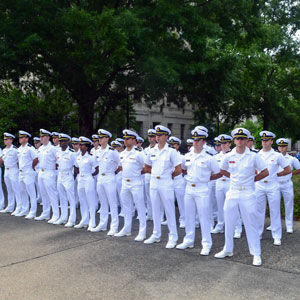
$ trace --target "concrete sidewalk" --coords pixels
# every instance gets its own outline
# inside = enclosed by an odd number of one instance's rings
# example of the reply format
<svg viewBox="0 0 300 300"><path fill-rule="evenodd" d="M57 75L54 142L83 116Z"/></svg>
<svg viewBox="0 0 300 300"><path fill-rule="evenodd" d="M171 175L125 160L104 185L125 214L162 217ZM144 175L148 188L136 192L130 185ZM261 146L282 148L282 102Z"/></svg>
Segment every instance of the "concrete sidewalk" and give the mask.
<svg viewBox="0 0 300 300"><path fill-rule="evenodd" d="M236 240L234 257L223 260L214 259L213 255L222 249L224 242L224 235L213 235L213 247L210 257L200 257L200 231L197 229L197 241L194 249L183 250L165 249L167 238L167 228L163 225L163 238L161 243L152 245L144 245L133 240L137 233L137 220L134 221L134 228L132 236L123 238L107 237L106 233L91 233L81 229L70 229L41 222L0 214L0 300L33 299L77 299L84 300L107 299L224 299L300 299L300 223L295 223L295 232L290 235L284 234L281 247L273 246L270 232L265 232L262 241L263 267L253 267L244 232L241 240ZM148 222L148 237L152 231L152 222ZM185 231L180 228L180 243Z"/></svg>

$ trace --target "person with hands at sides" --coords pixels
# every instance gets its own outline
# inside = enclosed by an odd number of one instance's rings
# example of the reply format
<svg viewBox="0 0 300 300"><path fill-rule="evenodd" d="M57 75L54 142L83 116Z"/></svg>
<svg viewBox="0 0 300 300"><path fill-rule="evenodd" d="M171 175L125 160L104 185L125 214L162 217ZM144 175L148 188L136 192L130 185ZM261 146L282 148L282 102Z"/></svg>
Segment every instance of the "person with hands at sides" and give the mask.
<svg viewBox="0 0 300 300"><path fill-rule="evenodd" d="M186 219L186 234L182 243L175 248L179 249L194 248L195 232L195 227L196 211L198 214L201 228L202 238L202 249L200 254L205 256L209 255L212 245L210 222L209 215L210 217L210 204L209 181L221 178L220 169L216 160L215 157L208 153L204 148L208 134L207 132L199 129L195 129L192 131L193 147L192 151L186 154L184 158L184 169L186 169L186 188L184 200Z"/></svg>
<svg viewBox="0 0 300 300"><path fill-rule="evenodd" d="M96 152L96 157L98 164L99 173L97 183L97 191L99 199L101 204L100 213L100 219L99 223L95 228L90 231L94 232L105 231L107 230L109 211L110 209L111 216L111 220L110 229L106 235L112 236L118 232L119 223L118 212L117 192L116 177L116 173L118 173L120 169L119 164L120 163L119 154L114 148L108 145L109 141L112 136L110 132L104 129L99 129L98 132L99 138L99 142L101 146Z"/></svg>
<svg viewBox="0 0 300 300"><path fill-rule="evenodd" d="M121 200L123 204L124 216L124 226L119 233L115 234L116 237L130 236L131 234L133 202L137 210L139 222L139 231L135 241L142 242L146 237L146 211L143 193L143 179L141 175L143 174L145 156L142 150L135 147L136 142L138 135L131 130L125 129L123 132L123 136L126 148L120 155L120 163L122 170L122 177Z"/></svg>
<svg viewBox="0 0 300 300"><path fill-rule="evenodd" d="M154 225L152 236L143 242L146 244L150 244L160 242L161 234L161 218L160 205L162 201L165 210L169 232L169 239L166 248L170 249L175 247L177 243L178 237L176 222L174 196L173 178L177 176L182 172L181 168L182 160L179 154L176 150L169 147L167 143L168 138L171 133L170 129L161 125L157 125L155 128L157 145L150 149L146 158L144 172L147 173L151 173L150 186L150 195L152 204L153 220Z"/></svg>
<svg viewBox="0 0 300 300"><path fill-rule="evenodd" d="M57 153L57 167L58 171L57 188L59 195L61 211L61 215L59 219L52 224L58 225L65 224L65 227L72 227L75 225L76 217L75 189L74 186L74 168L76 161L77 156L74 154L74 150L69 147L69 142L71 141L71 137L68 135L63 133L59 133L59 141L60 147ZM70 216L68 219L68 202L70 206Z"/></svg>
<svg viewBox="0 0 300 300"><path fill-rule="evenodd" d="M19 181L21 193L22 201L22 210L14 216L24 216L31 219L35 217L37 208L37 200L35 188L34 184L35 180L35 167L38 162L38 158L36 149L32 145L28 143L29 139L31 136L28 132L21 130L19 132L19 139L20 147L18 148L19 170ZM28 197L29 195L31 207L29 213L29 202Z"/></svg>
<svg viewBox="0 0 300 300"><path fill-rule="evenodd" d="M3 154L2 159L0 158L4 163L4 170L5 168L4 176L4 180L7 190L7 201L8 199L7 207L3 210L0 211L2 213L12 213L12 215L18 214L22 208L22 201L20 189L19 179L18 156L18 152L17 147L13 146L13 141L16 137L12 134L5 132L4 135L4 143L6 147L3 150ZM2 185L0 188L0 200L1 198L1 191ZM0 183L1 181L1 174L0 176ZM16 200L16 206L15 203L15 198Z"/></svg>
<svg viewBox="0 0 300 300"><path fill-rule="evenodd" d="M284 200L285 214L285 218L286 232L291 234L293 231L293 225L294 203L294 191L292 179L292 176L298 175L300 172L300 163L298 159L292 156L287 153L289 142L289 140L285 138L279 138L276 142L279 151L283 156L290 166L292 171L290 174L283 176L279 178L279 184L280 192L282 195ZM283 171L281 167L279 171Z"/></svg>
<svg viewBox="0 0 300 300"><path fill-rule="evenodd" d="M57 184L56 180L57 180L56 162L57 158L56 154L59 149L54 146L50 143L51 132L44 129L40 129L40 138L42 145L38 150L38 161L39 165L38 182L42 200L43 210L40 216L34 219L39 221L44 220L48 220L48 223L52 224L58 220L60 216L59 203L58 199ZM50 214L51 208L53 213L52 218L49 220Z"/></svg>
<svg viewBox="0 0 300 300"><path fill-rule="evenodd" d="M88 227L89 232L95 228L96 209L95 204L95 193L94 178L98 173L99 169L97 161L95 156L91 155L89 152L91 148L92 142L89 138L82 136L79 138L80 142L80 155L77 156L75 166L75 179L78 175L78 193L80 205L81 219L80 223L73 227L77 229Z"/></svg>
<svg viewBox="0 0 300 300"><path fill-rule="evenodd" d="M280 193L279 182L280 178L291 173L291 168L289 164L281 154L272 149L273 139L275 138L275 134L269 131L261 131L260 135L262 142L262 148L257 154L266 162L269 173L269 176L256 183L256 197L258 205L258 209L260 213L258 221L259 225L259 231L260 237L262 237L265 222L266 206L267 200L269 205L272 236L274 240L274 245L279 246L281 245L282 230L280 208ZM279 171L281 166L282 171Z"/></svg>
<svg viewBox="0 0 300 300"><path fill-rule="evenodd" d="M258 205L255 196L255 182L259 181L267 177L269 173L266 164L258 154L252 151L246 146L250 132L244 128L235 128L231 134L234 139L235 148L230 152L225 155L221 164L221 174L226 177L230 178L230 185L229 190L226 194L224 206L225 234L225 244L223 250L214 256L218 259L233 256L233 251L234 245L233 240L235 227L239 216L240 211L245 228L247 240L250 252L253 257L253 265L258 266L262 265L260 239L257 221L259 215L258 210ZM257 175L257 169L259 173Z"/></svg>

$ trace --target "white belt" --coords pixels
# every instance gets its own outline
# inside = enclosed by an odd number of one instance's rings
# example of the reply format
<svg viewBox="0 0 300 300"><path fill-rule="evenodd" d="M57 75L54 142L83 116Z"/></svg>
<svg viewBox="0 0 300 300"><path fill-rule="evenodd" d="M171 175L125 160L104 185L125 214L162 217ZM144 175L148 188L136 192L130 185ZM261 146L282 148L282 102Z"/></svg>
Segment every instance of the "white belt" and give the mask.
<svg viewBox="0 0 300 300"><path fill-rule="evenodd" d="M18 170L18 167L16 166L12 166L14 167L5 167L6 172L7 171L12 170Z"/></svg>
<svg viewBox="0 0 300 300"><path fill-rule="evenodd" d="M128 182L140 181L143 179L141 177L137 177L125 178L123 176L122 180Z"/></svg>
<svg viewBox="0 0 300 300"><path fill-rule="evenodd" d="M85 177L92 176L92 174L90 173L86 173L88 174L79 174L80 177Z"/></svg>
<svg viewBox="0 0 300 300"><path fill-rule="evenodd" d="M115 173L100 173L97 175L102 176L115 176Z"/></svg>
<svg viewBox="0 0 300 300"><path fill-rule="evenodd" d="M163 176L157 175L159 176L151 174L151 179L164 180L172 180L172 177L170 176Z"/></svg>
<svg viewBox="0 0 300 300"><path fill-rule="evenodd" d="M254 192L254 187L252 186L244 186L240 185L242 186L232 186L230 187L231 189L240 191L247 190L253 190Z"/></svg>
<svg viewBox="0 0 300 300"><path fill-rule="evenodd" d="M291 179L286 179L288 180L282 180L280 181L281 180L277 181L281 184L287 183L291 181Z"/></svg>
<svg viewBox="0 0 300 300"><path fill-rule="evenodd" d="M40 168L41 173L42 172L51 171L57 171L54 169L50 169Z"/></svg>
<svg viewBox="0 0 300 300"><path fill-rule="evenodd" d="M70 171L58 171L58 174L61 175L73 175L73 173L70 169Z"/></svg>

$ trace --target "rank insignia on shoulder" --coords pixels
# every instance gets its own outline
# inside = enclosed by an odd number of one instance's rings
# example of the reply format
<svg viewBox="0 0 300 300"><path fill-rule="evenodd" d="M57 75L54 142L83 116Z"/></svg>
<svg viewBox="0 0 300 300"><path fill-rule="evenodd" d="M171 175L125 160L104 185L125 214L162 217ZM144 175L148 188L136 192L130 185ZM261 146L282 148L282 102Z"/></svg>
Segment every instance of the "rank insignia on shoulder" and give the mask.
<svg viewBox="0 0 300 300"><path fill-rule="evenodd" d="M112 147L109 147L110 150L116 150Z"/></svg>
<svg viewBox="0 0 300 300"><path fill-rule="evenodd" d="M155 157L157 155L151 155L151 157Z"/></svg>
<svg viewBox="0 0 300 300"><path fill-rule="evenodd" d="M28 143L27 145L30 147L34 147L32 145Z"/></svg>
<svg viewBox="0 0 300 300"><path fill-rule="evenodd" d="M75 150L71 148L68 149L72 152L75 152Z"/></svg>
<svg viewBox="0 0 300 300"><path fill-rule="evenodd" d="M206 152L207 154L211 156L213 156L213 154L212 154L207 151Z"/></svg>
<svg viewBox="0 0 300 300"><path fill-rule="evenodd" d="M258 150L256 150L250 149L251 152L258 153ZM278 152L279 152L279 151L278 150Z"/></svg>

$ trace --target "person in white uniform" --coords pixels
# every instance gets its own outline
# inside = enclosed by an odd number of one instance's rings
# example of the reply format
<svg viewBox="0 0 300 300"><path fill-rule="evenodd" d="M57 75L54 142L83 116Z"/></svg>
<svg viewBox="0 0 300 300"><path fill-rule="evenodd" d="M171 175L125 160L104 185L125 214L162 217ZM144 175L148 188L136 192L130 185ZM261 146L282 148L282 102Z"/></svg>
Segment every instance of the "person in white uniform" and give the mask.
<svg viewBox="0 0 300 300"><path fill-rule="evenodd" d="M96 228L93 229L92 232L106 231L107 230L109 211L110 209L111 216L111 220L110 229L106 235L112 236L118 232L119 221L118 214L117 190L116 181L116 173L118 173L120 160L119 159L119 153L112 147L108 146L109 139L113 136L110 132L104 129L99 129L98 132L101 148L96 151L96 155L98 163L99 168L99 172L97 184L97 191L99 199L101 204L100 213L100 219L99 223Z"/></svg>
<svg viewBox="0 0 300 300"><path fill-rule="evenodd" d="M57 173L56 169L57 157L57 150L59 149L52 145L50 141L51 136L51 132L44 129L40 129L40 137L42 145L38 150L38 160L40 169L38 175L38 182L40 190L42 201L43 208L42 212L40 216L34 219L38 221L45 220L49 220L48 223L52 224L58 220L60 216L57 187ZM49 221L51 210L52 207L52 217Z"/></svg>
<svg viewBox="0 0 300 300"><path fill-rule="evenodd" d="M185 213L184 202L184 198L186 183L183 177L182 173L175 177L174 176L173 182L174 186L175 198L176 198L179 211L179 227L181 228L185 228ZM181 144L181 140L175 136L171 136L168 141L168 144L177 151L182 159L182 164L184 161L184 157L179 151L179 150Z"/></svg>
<svg viewBox="0 0 300 300"><path fill-rule="evenodd" d="M99 140L99 136L97 134L93 134L92 137L93 146L90 152L92 155L96 155L95 154L98 149L100 149Z"/></svg>
<svg viewBox="0 0 300 300"><path fill-rule="evenodd" d="M276 140L276 142L279 151L290 166L292 171L292 173L285 176L279 177L279 182L280 192L283 197L284 201L285 213L285 217L286 233L293 233L293 226L294 204L294 189L292 180L292 176L298 175L300 172L300 163L298 159L292 156L287 153L288 150L289 140L285 138L280 138ZM281 167L279 171L282 171Z"/></svg>
<svg viewBox="0 0 300 300"><path fill-rule="evenodd" d="M195 224L196 210L199 216L202 236L202 249L200 253L202 255L209 255L212 245L210 222L209 218L210 206L209 182L220 177L220 169L215 158L204 149L205 141L208 135L205 131L197 129L191 131L193 140L193 150L185 155L184 167L187 171L186 180L187 182L184 200L186 217L186 234L182 243L175 248L179 249L194 248L195 232Z"/></svg>
<svg viewBox="0 0 300 300"><path fill-rule="evenodd" d="M281 154L277 152L272 149L273 139L275 138L275 134L269 131L262 131L260 134L263 149L258 152L258 155L264 160L267 165L269 173L269 176L262 181L257 182L256 187L256 197L258 205L258 209L260 214L258 219L259 229L260 236L262 236L264 229L266 209L266 204L268 200L270 211L270 218L271 222L272 236L274 240L274 245L279 246L281 245L282 230L280 208L280 194L279 183L280 177L287 175L291 173L291 169L288 163ZM283 170L279 172L280 166Z"/></svg>
<svg viewBox="0 0 300 300"><path fill-rule="evenodd" d="M79 142L80 144L80 142L79 138L75 137L72 137L71 144L74 151L74 155L77 157L81 154L80 147ZM79 202L78 189L78 176L75 176L75 172L74 171L75 183L74 181L75 198L76 207L77 207Z"/></svg>
<svg viewBox="0 0 300 300"><path fill-rule="evenodd" d="M145 173L151 173L150 186L150 195L152 204L153 220L154 227L153 228L153 233L150 238L144 241L145 244L150 244L160 242L161 234L161 220L160 205L162 201L165 210L169 232L169 239L166 248L170 249L175 247L177 243L178 237L176 222L174 196L173 178L180 174L182 172L181 167L182 160L177 151L169 147L167 143L168 138L171 134L170 128L160 125L155 126L157 144L154 148L150 149L145 160Z"/></svg>
<svg viewBox="0 0 300 300"><path fill-rule="evenodd" d="M143 152L135 147L137 137L139 136L134 132L125 128L123 131L123 136L126 148L120 155L120 163L122 170L122 182L121 197L124 208L124 226L119 233L115 234L116 237L128 236L131 235L133 202L137 210L139 222L139 231L135 241L143 241L146 237L146 211L143 190L143 180L142 175L143 173L145 156Z"/></svg>
<svg viewBox="0 0 300 300"><path fill-rule="evenodd" d="M252 151L246 146L248 138L250 134L248 130L243 128L236 128L231 133L236 147L230 152L225 155L221 164L221 174L230 178L230 187L226 195L224 207L225 233L225 244L223 250L215 255L216 258L224 258L229 256L233 256L234 243L233 242L234 231L240 212L244 223L250 254L253 255L253 265L258 266L262 265L260 239L257 221L259 215L257 202L255 198L255 182L263 179L269 174L267 166L261 157L256 153ZM257 174L257 169L259 173Z"/></svg>
<svg viewBox="0 0 300 300"><path fill-rule="evenodd" d="M21 211L22 207L22 199L20 190L19 179L18 156L18 152L17 147L13 146L13 141L15 137L14 135L4 132L4 144L7 146L3 150L3 154L2 159L4 163L4 170L5 168L4 176L4 180L7 190L7 197L8 201L6 209L0 211L2 213L12 213L13 215L17 214ZM16 199L16 205L14 204Z"/></svg>
<svg viewBox="0 0 300 300"><path fill-rule="evenodd" d="M224 205L226 193L228 192L230 183L230 179L226 176L222 176L222 177L216 180L216 194L218 213L218 221L215 227L212 231L213 234L222 233L224 233ZM215 157L220 167L224 156L229 152L231 151L231 143L233 139L232 137L226 134L222 134L218 136L218 137L221 147L221 152L215 155Z"/></svg>
<svg viewBox="0 0 300 300"><path fill-rule="evenodd" d="M77 229L84 228L88 227L88 230L91 231L95 228L96 217L96 213L95 200L96 194L94 182L94 176L98 174L98 166L96 156L91 155L89 152L91 148L92 141L86 137L82 136L79 138L80 142L80 155L77 156L75 166L75 176L78 176L78 193L80 205L81 219L80 223L73 227Z"/></svg>
<svg viewBox="0 0 300 300"><path fill-rule="evenodd" d="M39 165L38 163L35 167L35 171L36 175L35 180L35 185L37 197L37 202L40 203L42 202L40 194L40 192L38 184L38 175L40 168L39 169ZM41 145L40 139L39 137L35 137L33 138L34 144L34 146L37 151L39 150L37 149L39 149Z"/></svg>
<svg viewBox="0 0 300 300"><path fill-rule="evenodd" d="M60 133L59 136L60 149L57 152L58 177L57 184L57 189L59 194L61 213L60 218L56 222L52 223L56 225L65 224L65 227L72 227L75 225L76 217L76 208L74 186L74 168L76 161L77 156L74 154L74 150L68 147L68 145L71 140L70 136L66 134ZM68 212L68 202L70 206L70 218Z"/></svg>
<svg viewBox="0 0 300 300"><path fill-rule="evenodd" d="M190 150L193 145L193 140L192 139L188 139L186 140L187 148L188 152L190 152Z"/></svg>
<svg viewBox="0 0 300 300"><path fill-rule="evenodd" d="M37 208L37 202L36 193L34 185L35 177L35 167L38 162L37 152L33 146L27 142L31 136L28 132L20 130L19 133L19 142L21 145L18 149L19 171L19 181L21 193L22 201L22 211L14 216L26 216L27 218L31 218L35 217L36 212ZM28 195L30 199L31 208L29 202ZM30 212L28 211L30 207Z"/></svg>
<svg viewBox="0 0 300 300"><path fill-rule="evenodd" d="M146 219L148 220L152 220L152 207L150 193L150 181L151 175L150 173L146 173L144 176L145 192L145 198L147 215ZM147 133L148 135L149 146L144 149L145 155L145 157L147 157L149 150L153 148L156 144L156 134L155 129L149 129Z"/></svg>
<svg viewBox="0 0 300 300"><path fill-rule="evenodd" d="M51 134L53 145L58 151L60 147L59 140L59 133L57 132L52 132Z"/></svg>

